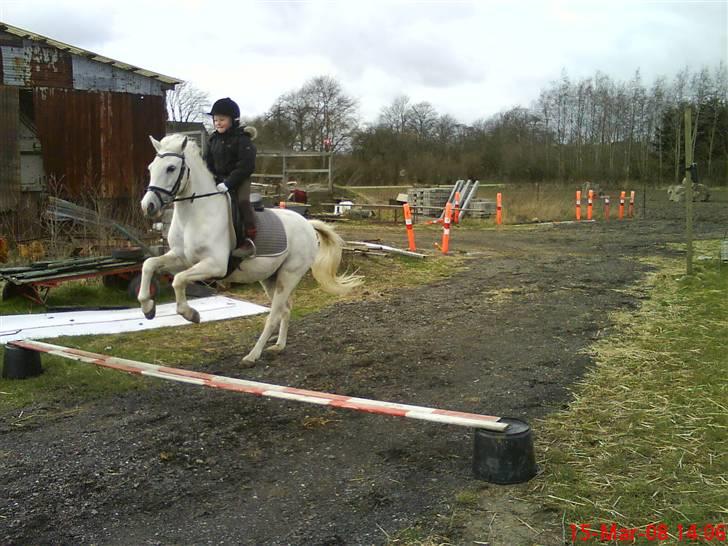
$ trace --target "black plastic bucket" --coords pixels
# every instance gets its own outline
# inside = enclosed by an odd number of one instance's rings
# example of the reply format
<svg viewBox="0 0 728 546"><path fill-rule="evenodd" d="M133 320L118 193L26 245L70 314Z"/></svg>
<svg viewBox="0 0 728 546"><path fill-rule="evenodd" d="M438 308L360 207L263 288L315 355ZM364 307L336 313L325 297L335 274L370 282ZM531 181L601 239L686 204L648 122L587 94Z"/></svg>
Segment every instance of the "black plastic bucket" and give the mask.
<svg viewBox="0 0 728 546"><path fill-rule="evenodd" d="M503 432L499 432L476 428L474 437L473 472L476 478L492 483L501 484L514 484L528 481L537 474L538 468L536 463L532 431L529 424L519 419L511 418L500 418L501 422L509 423L509 427Z"/></svg>
<svg viewBox="0 0 728 546"><path fill-rule="evenodd" d="M39 352L14 346L6 343L4 351L4 359L2 377L8 379L23 379L40 375L43 371L41 364L41 358Z"/></svg>

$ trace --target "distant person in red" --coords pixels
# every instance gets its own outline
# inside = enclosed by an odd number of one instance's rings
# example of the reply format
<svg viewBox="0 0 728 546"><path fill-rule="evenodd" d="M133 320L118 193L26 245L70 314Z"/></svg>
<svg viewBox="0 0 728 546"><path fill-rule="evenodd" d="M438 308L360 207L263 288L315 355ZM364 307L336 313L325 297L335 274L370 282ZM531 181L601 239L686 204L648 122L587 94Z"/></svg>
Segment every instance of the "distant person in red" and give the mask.
<svg viewBox="0 0 728 546"><path fill-rule="evenodd" d="M255 169L256 147L252 142L258 132L252 127L240 128L240 108L230 97L217 100L209 113L213 118L215 130L209 138L205 162L215 178L218 191L231 193L231 203L236 204L241 214L244 233L238 234L238 240L243 239L242 244L231 252L233 256L244 258L255 254L255 246L256 228L254 211L250 200L251 176Z"/></svg>
<svg viewBox="0 0 728 546"><path fill-rule="evenodd" d="M291 187L289 194L286 201L305 204L307 203L307 192L304 190L295 187Z"/></svg>

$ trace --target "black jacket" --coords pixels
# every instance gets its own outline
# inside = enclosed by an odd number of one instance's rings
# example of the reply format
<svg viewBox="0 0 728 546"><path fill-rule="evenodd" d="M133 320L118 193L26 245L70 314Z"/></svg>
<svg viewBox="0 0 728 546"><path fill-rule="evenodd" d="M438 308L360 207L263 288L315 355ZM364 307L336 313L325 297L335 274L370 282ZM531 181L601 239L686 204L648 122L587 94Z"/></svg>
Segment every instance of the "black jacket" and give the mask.
<svg viewBox="0 0 728 546"><path fill-rule="evenodd" d="M229 189L234 191L238 189L241 184L249 179L255 168L256 148L248 134L241 127L233 127L223 133L214 132L209 138L205 161L209 170L214 174L216 182L224 182Z"/></svg>

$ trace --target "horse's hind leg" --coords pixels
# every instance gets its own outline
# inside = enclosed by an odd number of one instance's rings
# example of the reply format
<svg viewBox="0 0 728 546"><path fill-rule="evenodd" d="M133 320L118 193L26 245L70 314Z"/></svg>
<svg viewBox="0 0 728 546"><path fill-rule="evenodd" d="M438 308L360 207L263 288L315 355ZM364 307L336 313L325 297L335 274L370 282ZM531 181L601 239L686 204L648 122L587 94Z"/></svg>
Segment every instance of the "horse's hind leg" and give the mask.
<svg viewBox="0 0 728 546"><path fill-rule="evenodd" d="M277 345L280 345L282 340L284 347L286 341L288 321L290 316L290 310L289 303L291 294L297 285L301 278L302 274L291 272L285 272L279 271L277 278L273 295L270 313L266 320L263 331L250 353L243 358L243 363L252 364L259 359L266 344L276 328L283 325L283 321L285 316L285 328L282 327L280 331Z"/></svg>
<svg viewBox="0 0 728 546"><path fill-rule="evenodd" d="M282 352L285 348L287 341L287 334L291 313L293 300L292 296L287 299L285 308L282 313L280 320L279 332L276 340L276 344L266 348L266 351L277 353Z"/></svg>
<svg viewBox="0 0 728 546"><path fill-rule="evenodd" d="M272 302L275 293L276 281L276 274L264 280L260 281L260 283L264 290L270 302ZM270 342L277 341L277 335L271 335Z"/></svg>

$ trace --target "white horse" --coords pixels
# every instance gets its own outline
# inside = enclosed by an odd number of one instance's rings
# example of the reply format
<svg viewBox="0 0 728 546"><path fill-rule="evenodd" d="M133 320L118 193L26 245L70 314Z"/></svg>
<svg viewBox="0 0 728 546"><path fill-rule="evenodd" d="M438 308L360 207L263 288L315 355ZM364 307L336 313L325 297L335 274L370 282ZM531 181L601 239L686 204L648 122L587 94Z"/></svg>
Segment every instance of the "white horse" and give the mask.
<svg viewBox="0 0 728 546"><path fill-rule="evenodd" d="M175 274L172 283L175 293L178 313L191 322L200 322L199 313L187 303L186 286L194 281L223 278L227 281L245 283L260 282L271 301L271 307L263 331L253 349L243 359L244 364L251 366L259 359L266 344L278 326L277 342L267 350L279 352L285 348L292 304L292 292L308 269L326 292L343 295L362 283L361 277L349 274L336 275L341 259L343 240L330 226L320 221L307 220L297 213L286 209L270 209L282 220L288 244L286 251L274 257L259 257L244 259L236 270L226 277L229 256L236 243L231 221L228 194L217 192L213 176L206 167L196 144L183 136L174 134L159 141L149 136L158 154L149 166L150 183L141 202L142 210L147 217L158 218L166 206L174 202L174 213L167 238L170 249L165 255L145 259L142 270L142 279L138 297L143 312L148 320L155 317L155 303L150 294L150 282L155 273L164 271Z"/></svg>

